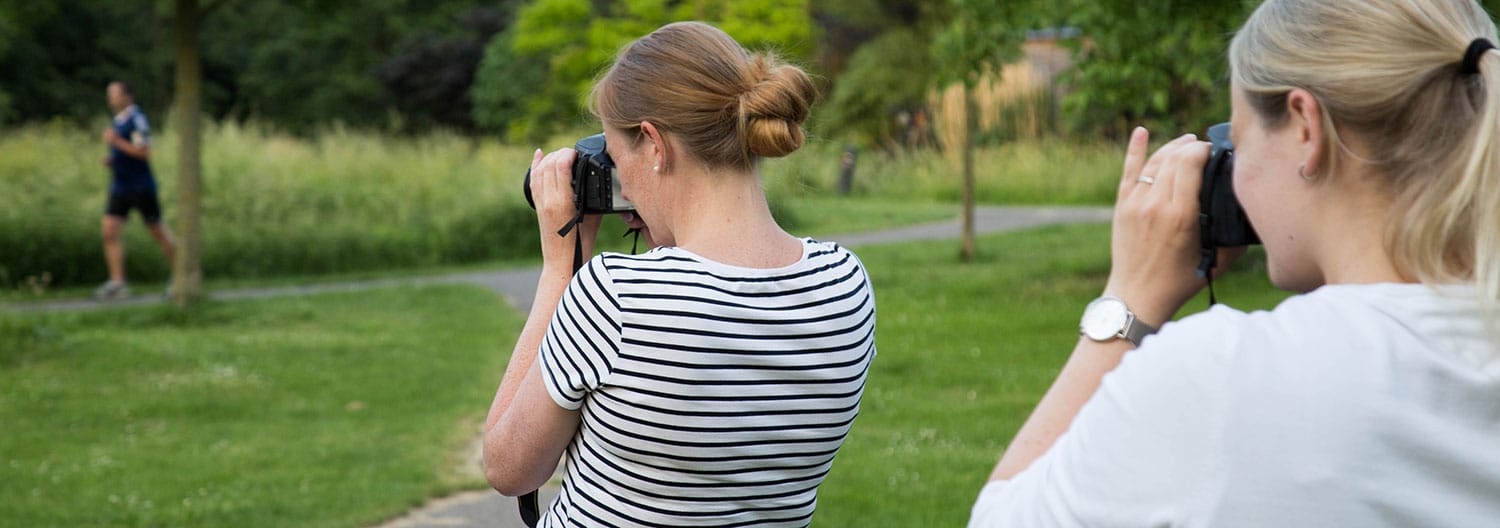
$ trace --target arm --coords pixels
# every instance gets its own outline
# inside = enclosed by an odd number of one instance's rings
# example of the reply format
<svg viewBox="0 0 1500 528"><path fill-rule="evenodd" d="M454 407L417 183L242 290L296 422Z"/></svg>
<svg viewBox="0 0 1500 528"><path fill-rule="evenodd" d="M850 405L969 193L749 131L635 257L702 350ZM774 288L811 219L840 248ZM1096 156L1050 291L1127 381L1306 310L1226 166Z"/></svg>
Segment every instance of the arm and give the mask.
<svg viewBox="0 0 1500 528"><path fill-rule="evenodd" d="M1186 135L1160 148L1148 161L1146 157L1148 133L1140 127L1133 132L1126 156L1112 228L1112 266L1105 294L1122 298L1141 321L1159 328L1203 286L1194 273L1197 258L1197 196L1201 183L1201 171L1209 152L1208 145ZM1113 370L1133 345L1123 339L1100 343L1082 337L1058 377L1017 434L992 473L990 480L1011 480L1051 448L1098 389L1104 375ZM1236 253L1221 258L1219 272L1232 261ZM1154 183L1139 182L1139 178L1154 178Z"/></svg>
<svg viewBox="0 0 1500 528"><path fill-rule="evenodd" d="M486 478L493 487L505 495L519 495L540 487L553 472L562 453L579 425L579 413L559 407L548 393L536 358L549 324L572 277L573 240L556 235L558 227L571 220L576 211L568 176L574 154L571 149L562 149L543 158L540 151L534 154L532 192L537 208L544 263L535 298L487 417L483 443L483 459ZM599 226L599 217L592 216L578 226L585 242L584 251L590 254Z"/></svg>
<svg viewBox="0 0 1500 528"><path fill-rule="evenodd" d="M116 149L129 156L142 160L148 160L150 155L150 148L149 144L143 144L138 146L126 139L121 137L113 128L107 128L103 136L106 144Z"/></svg>

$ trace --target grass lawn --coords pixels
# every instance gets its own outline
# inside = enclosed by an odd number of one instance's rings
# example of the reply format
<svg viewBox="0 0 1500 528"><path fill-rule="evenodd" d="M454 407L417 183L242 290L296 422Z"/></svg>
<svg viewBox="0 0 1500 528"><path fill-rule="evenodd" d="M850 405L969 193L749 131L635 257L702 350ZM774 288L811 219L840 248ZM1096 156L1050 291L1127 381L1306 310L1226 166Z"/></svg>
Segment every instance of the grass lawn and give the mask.
<svg viewBox="0 0 1500 528"><path fill-rule="evenodd" d="M878 304L878 351L863 399L861 413L820 494L814 526L963 526L976 495L1006 444L1049 386L1077 340L1077 321L1085 304L1102 290L1108 269L1108 226L1102 225L1058 227L981 237L979 261L967 265L956 261L957 243L950 241L861 248L858 252L872 275ZM1215 283L1219 301L1243 309L1270 308L1287 295L1268 285L1258 250L1239 263L1240 270ZM1206 295L1188 304L1180 316L1207 308Z"/></svg>
<svg viewBox="0 0 1500 528"><path fill-rule="evenodd" d="M168 307L57 314L0 314L0 524L21 526L365 526L395 514L433 495L482 484L451 470L487 407L522 316L482 289L454 286L391 289L298 298L212 303L189 315ZM874 278L879 307L876 357L858 420L821 493L816 526L962 526L975 495L1009 439L1051 382L1076 340L1076 321L1085 303L1101 291L1108 264L1108 226L1082 225L982 236L978 262L959 264L954 240L861 248L858 252ZM1243 309L1270 308L1286 296L1268 285L1258 251L1217 284L1220 300ZM1184 313L1207 308L1202 295Z"/></svg>
<svg viewBox="0 0 1500 528"><path fill-rule="evenodd" d="M522 319L493 293L472 287L446 286L208 304L193 313L162 307L61 314L0 314L0 523L9 526L362 526L392 516L432 495L478 484L454 471L462 446L474 438Z"/></svg>

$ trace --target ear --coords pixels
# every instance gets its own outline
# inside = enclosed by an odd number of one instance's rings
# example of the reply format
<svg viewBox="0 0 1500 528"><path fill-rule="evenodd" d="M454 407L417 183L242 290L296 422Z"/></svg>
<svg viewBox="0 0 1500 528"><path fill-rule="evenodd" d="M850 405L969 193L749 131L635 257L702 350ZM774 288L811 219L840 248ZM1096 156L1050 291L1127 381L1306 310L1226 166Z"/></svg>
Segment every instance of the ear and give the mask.
<svg viewBox="0 0 1500 528"><path fill-rule="evenodd" d="M1307 173L1306 178L1315 180L1329 175L1324 174L1327 150L1324 133L1323 111L1320 102L1307 90L1297 88L1290 91L1287 95L1288 126L1294 127L1299 145L1299 151L1302 157L1302 165Z"/></svg>
<svg viewBox="0 0 1500 528"><path fill-rule="evenodd" d="M670 161L671 147L667 137L652 123L648 121L642 121L639 126L642 133L650 144L650 155L654 165L659 168L659 172L666 172Z"/></svg>

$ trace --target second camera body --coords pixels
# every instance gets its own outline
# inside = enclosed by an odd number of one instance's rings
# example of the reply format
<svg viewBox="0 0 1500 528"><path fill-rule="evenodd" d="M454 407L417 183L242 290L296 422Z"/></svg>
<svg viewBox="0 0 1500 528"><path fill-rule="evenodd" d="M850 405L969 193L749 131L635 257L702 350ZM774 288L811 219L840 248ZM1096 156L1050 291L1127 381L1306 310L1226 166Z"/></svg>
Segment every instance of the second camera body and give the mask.
<svg viewBox="0 0 1500 528"><path fill-rule="evenodd" d="M1199 197L1200 207L1199 215L1201 258L1198 273L1204 276L1217 264L1217 249L1221 247L1247 246L1260 243L1258 236L1234 193L1233 182L1234 146L1229 138L1230 123L1220 123L1210 127L1206 133L1212 146L1210 158L1203 168L1203 179Z"/></svg>
<svg viewBox="0 0 1500 528"><path fill-rule="evenodd" d="M1200 193L1200 223L1203 245L1207 248L1243 246L1261 243L1258 236L1234 193L1233 182L1234 146L1229 138L1229 123L1220 123L1209 128L1207 135L1212 145L1210 157L1203 170L1203 184Z"/></svg>

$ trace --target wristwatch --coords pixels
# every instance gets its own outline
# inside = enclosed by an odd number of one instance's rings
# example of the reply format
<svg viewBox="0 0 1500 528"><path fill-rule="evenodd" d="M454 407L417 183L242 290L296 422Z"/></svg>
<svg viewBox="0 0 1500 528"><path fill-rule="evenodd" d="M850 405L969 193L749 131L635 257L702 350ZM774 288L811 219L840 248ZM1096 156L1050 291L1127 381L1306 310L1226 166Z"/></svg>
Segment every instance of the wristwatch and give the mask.
<svg viewBox="0 0 1500 528"><path fill-rule="evenodd" d="M1156 332L1158 330L1137 319L1134 313L1129 310L1123 300L1112 296L1103 296L1088 303L1080 322L1080 333L1094 341L1105 342L1120 338L1126 339L1138 347L1143 338Z"/></svg>

